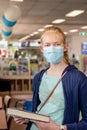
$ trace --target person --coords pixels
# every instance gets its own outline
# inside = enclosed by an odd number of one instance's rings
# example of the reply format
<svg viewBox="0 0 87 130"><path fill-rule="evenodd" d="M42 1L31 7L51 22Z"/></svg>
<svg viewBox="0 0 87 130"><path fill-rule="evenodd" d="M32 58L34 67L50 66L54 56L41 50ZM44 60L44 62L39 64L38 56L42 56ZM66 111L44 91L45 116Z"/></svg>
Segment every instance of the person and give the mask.
<svg viewBox="0 0 87 130"><path fill-rule="evenodd" d="M79 67L79 63L78 58L77 60L75 54L72 54L72 56L71 63L77 67L78 69Z"/></svg>
<svg viewBox="0 0 87 130"><path fill-rule="evenodd" d="M16 49L14 56L15 59L18 59L19 55L19 51L17 50Z"/></svg>
<svg viewBox="0 0 87 130"><path fill-rule="evenodd" d="M37 74L35 76L33 80L32 86L33 88L33 97L32 101L33 105L32 108L32 112L37 112L40 114L48 115L50 119L49 123L37 121L35 120L29 120L20 118L14 118L15 122L20 124L27 123L27 127L26 130L87 130L87 79L86 75L73 65L70 64L70 62L68 54L68 46L66 42L66 38L62 30L56 26L52 26L45 29L45 30L41 37L41 43L40 48L43 54L46 59L50 64L47 68L42 70ZM42 105L60 78L62 75L62 80L61 78L60 82L54 91L49 99L42 108L43 109L40 109ZM81 119L79 118L80 110L82 115Z"/></svg>

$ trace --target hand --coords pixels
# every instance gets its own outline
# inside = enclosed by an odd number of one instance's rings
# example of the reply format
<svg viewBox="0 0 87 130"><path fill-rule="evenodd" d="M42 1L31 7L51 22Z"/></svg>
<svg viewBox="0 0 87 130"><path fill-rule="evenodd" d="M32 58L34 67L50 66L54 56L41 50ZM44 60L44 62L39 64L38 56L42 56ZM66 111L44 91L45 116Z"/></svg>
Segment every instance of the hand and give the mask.
<svg viewBox="0 0 87 130"><path fill-rule="evenodd" d="M16 123L21 125L22 124L30 122L28 120L28 119L21 118L13 117L15 122L16 122Z"/></svg>
<svg viewBox="0 0 87 130"><path fill-rule="evenodd" d="M44 122L33 120L29 120L32 122L36 124L39 130L60 130L60 126L54 123L55 122L50 119L50 122Z"/></svg>

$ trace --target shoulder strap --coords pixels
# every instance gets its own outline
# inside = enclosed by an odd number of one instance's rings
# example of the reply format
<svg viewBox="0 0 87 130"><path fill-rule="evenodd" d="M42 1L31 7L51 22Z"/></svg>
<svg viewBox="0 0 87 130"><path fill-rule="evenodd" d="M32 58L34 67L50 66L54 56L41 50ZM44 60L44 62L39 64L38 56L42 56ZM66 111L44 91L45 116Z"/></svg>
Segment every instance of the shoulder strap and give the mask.
<svg viewBox="0 0 87 130"><path fill-rule="evenodd" d="M57 87L60 82L67 72L67 71L64 73L63 74L60 78L56 84L53 88L52 90L43 103L39 109L39 110L36 111L39 112L47 102L52 95L54 91Z"/></svg>

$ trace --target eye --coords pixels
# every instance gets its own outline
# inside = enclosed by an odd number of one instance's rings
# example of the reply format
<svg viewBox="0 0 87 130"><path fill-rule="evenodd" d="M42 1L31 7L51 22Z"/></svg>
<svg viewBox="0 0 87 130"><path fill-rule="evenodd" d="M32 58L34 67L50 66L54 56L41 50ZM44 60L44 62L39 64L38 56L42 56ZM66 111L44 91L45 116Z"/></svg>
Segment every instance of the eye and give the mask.
<svg viewBox="0 0 87 130"><path fill-rule="evenodd" d="M57 42L53 45L56 46L60 46L61 44Z"/></svg>
<svg viewBox="0 0 87 130"><path fill-rule="evenodd" d="M46 47L49 47L50 45L50 43L44 43L45 48Z"/></svg>

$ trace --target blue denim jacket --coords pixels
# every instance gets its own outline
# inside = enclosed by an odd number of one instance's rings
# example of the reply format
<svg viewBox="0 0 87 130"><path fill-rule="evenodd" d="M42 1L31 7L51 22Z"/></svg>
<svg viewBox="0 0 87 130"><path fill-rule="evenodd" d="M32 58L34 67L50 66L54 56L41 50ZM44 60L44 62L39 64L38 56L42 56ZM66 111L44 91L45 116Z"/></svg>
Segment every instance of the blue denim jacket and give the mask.
<svg viewBox="0 0 87 130"><path fill-rule="evenodd" d="M69 65L68 68L67 66L63 72L63 74L66 70L67 72L67 74L63 77L62 81L64 93L65 103L64 117L63 122L62 124L66 124L67 126L67 130L87 130L87 78L85 74L84 74L80 71L74 66L73 65ZM32 111L35 112L37 108L37 107L40 103L38 92L42 77L44 73L47 69L40 71L35 77L34 77L32 86L33 88L33 106ZM30 122L27 126L26 130L30 130L31 123ZM79 114L81 110L82 116L82 118L79 122Z"/></svg>

